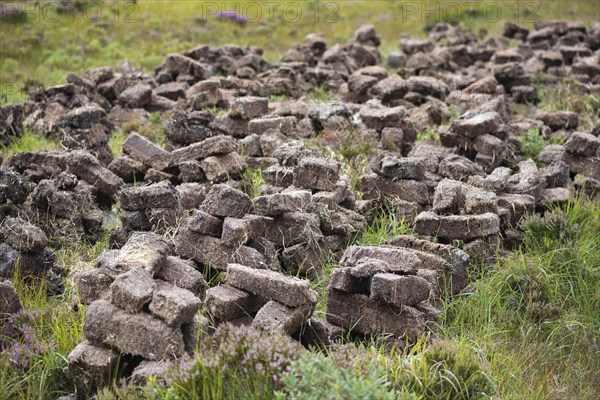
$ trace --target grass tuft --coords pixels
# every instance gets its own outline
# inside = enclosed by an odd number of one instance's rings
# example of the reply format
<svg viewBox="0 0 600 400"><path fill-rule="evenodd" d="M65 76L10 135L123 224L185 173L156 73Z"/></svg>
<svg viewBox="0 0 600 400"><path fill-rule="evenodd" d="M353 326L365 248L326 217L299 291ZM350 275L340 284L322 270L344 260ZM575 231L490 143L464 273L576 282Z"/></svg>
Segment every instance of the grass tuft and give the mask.
<svg viewBox="0 0 600 400"><path fill-rule="evenodd" d="M39 135L35 134L29 130L25 129L22 136L13 141L7 145L3 146L0 146L0 150L3 156L8 157L20 152L30 152L53 151L59 150L59 145L55 140Z"/></svg>
<svg viewBox="0 0 600 400"><path fill-rule="evenodd" d="M367 226L366 230L362 235L357 244L365 246L376 246L388 243L390 239L400 235L413 234L413 227L407 222L405 217L397 215L391 207L387 206L375 211L373 222Z"/></svg>
<svg viewBox="0 0 600 400"><path fill-rule="evenodd" d="M255 198L261 196L261 189L265 183L262 173L262 170L259 168L250 168L245 170L242 174L242 183L244 190L251 198Z"/></svg>
<svg viewBox="0 0 600 400"><path fill-rule="evenodd" d="M434 129L430 128L426 128L426 129L422 131L417 135L416 142L420 142L424 141L433 143L439 145L441 144L440 134Z"/></svg>

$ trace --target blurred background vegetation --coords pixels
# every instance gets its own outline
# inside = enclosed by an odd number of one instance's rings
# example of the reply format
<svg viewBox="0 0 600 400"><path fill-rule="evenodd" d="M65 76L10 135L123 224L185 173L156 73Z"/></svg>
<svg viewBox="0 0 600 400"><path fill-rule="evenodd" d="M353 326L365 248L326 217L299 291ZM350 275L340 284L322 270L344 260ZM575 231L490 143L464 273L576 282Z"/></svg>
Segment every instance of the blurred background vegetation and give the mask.
<svg viewBox="0 0 600 400"><path fill-rule="evenodd" d="M578 20L588 24L600 20L600 3L594 0L574 1L483 1L394 1L380 0L358 1L288 1L282 2L250 0L229 1L167 0L139 0L135 4L124 1L91 1L83 2L71 1L79 10L57 13L56 1L0 2L4 4L21 5L27 10L27 18L1 22L0 35L0 103L22 101L25 97L24 89L36 82L46 85L62 83L68 71L79 73L89 68L104 65L114 66L124 60L150 71L162 62L166 54L183 51L201 44L215 46L227 44L262 47L269 62L276 62L286 50L301 42L306 35L313 32L324 34L330 45L347 40L356 28L367 23L374 25L382 39L382 55L399 49L398 41L402 36L425 37L427 27L441 21L460 25L476 34L481 39L500 33L504 21L510 20L531 27L536 20L559 19ZM219 20L210 11L236 10L250 20L245 24Z"/></svg>

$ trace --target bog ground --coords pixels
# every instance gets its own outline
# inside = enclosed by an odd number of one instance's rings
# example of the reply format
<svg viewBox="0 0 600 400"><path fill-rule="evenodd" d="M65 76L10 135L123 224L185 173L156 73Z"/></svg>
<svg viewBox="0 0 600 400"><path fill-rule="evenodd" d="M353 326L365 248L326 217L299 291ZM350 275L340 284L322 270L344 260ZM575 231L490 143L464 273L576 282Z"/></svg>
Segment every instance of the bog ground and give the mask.
<svg viewBox="0 0 600 400"><path fill-rule="evenodd" d="M521 399L596 399L599 393L600 161L600 6L595 2L191 2L1 2L0 212L0 399Z"/></svg>

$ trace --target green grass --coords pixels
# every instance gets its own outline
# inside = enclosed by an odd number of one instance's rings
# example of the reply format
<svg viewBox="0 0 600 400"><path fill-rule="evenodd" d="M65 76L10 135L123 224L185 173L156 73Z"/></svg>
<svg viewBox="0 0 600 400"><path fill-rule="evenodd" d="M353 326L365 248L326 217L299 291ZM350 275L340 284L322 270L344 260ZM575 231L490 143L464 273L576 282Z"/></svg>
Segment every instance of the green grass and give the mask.
<svg viewBox="0 0 600 400"><path fill-rule="evenodd" d="M553 112L562 111L571 111L577 113L579 118L579 129L590 130L594 127L598 120L598 115L600 115L600 95L596 92L588 93L582 92L579 86L571 80L566 79L558 86L552 87L542 84L538 86L538 95L540 99L538 108L543 111Z"/></svg>
<svg viewBox="0 0 600 400"><path fill-rule="evenodd" d="M318 302L312 317L319 318L326 318L326 303L327 293L329 285L331 273L331 270L340 266L333 260L329 260L322 268L322 274L314 277L310 280L311 285L311 289L317 292L318 298Z"/></svg>
<svg viewBox="0 0 600 400"><path fill-rule="evenodd" d="M563 136L557 136L545 139L538 129L534 128L529 130L520 136L518 138L521 143L521 148L519 153L526 159L531 159L537 162L540 154L547 145L554 144L562 145L567 139Z"/></svg>
<svg viewBox="0 0 600 400"><path fill-rule="evenodd" d="M595 399L599 389L597 375L600 365L598 354L598 338L600 316L598 286L600 282L600 243L597 238L600 233L600 204L579 199L570 202L563 211L556 209L552 215L545 218L537 217L525 224L526 240L521 250L497 265L489 275L474 283L474 293L447 300L444 322L441 326L443 337L473 348L488 361L500 399L543 399L564 398Z"/></svg>
<svg viewBox="0 0 600 400"><path fill-rule="evenodd" d="M500 260L491 271L471 266L472 290L443 302L443 313L436 336L443 341L432 349L421 340L407 355L386 352L377 344L354 345L357 349L349 358L350 367L358 374L366 370L375 370L372 359L378 367L383 366L388 379L384 382L402 393L415 393L427 399L488 398L483 393L493 394L492 398L513 399L553 399L562 398L595 399L600 388L596 377L600 366L598 343L600 327L599 288L600 281L600 204L578 197L561 208L554 208L544 217L535 217L524 223L526 237L522 248L506 259ZM388 224L377 222L371 225L360 244L380 244L397 234L411 232L407 229L395 230ZM312 284L317 291L322 285ZM297 382L293 387L299 391Z"/></svg>
<svg viewBox="0 0 600 400"><path fill-rule="evenodd" d="M119 157L122 153L122 147L128 135L122 130L117 131L113 133L109 140L109 146L111 150L113 157Z"/></svg>
<svg viewBox="0 0 600 400"><path fill-rule="evenodd" d="M27 287L18 278L14 282L25 310L33 317L26 317L20 318L27 322L27 331L31 340L22 339L11 343L17 346L19 356L15 358L13 352L9 351L0 355L0 398L28 399L55 398L73 391L72 379L64 369L67 365L66 355L82 340L82 332L85 307L80 306L76 312L72 308L72 301L76 296L74 286L68 286L64 295L51 297L47 297L44 285ZM27 363L26 367L15 364L12 360L17 359Z"/></svg>
<svg viewBox="0 0 600 400"><path fill-rule="evenodd" d="M204 107L203 111L207 111L214 115L214 116L218 116L223 115L227 113L227 110L225 109L219 108L215 106L211 106L213 107L205 108Z"/></svg>
<svg viewBox="0 0 600 400"><path fill-rule="evenodd" d="M4 157L8 158L16 153L23 152L29 152L52 151L59 150L59 145L55 140L35 134L26 129L23 133L23 135L5 146L0 146L0 151Z"/></svg>
<svg viewBox="0 0 600 400"><path fill-rule="evenodd" d="M441 144L440 134L434 129L430 128L426 128L417 135L416 142L420 142L424 141L433 143L439 145Z"/></svg>
<svg viewBox="0 0 600 400"><path fill-rule="evenodd" d="M317 102L326 103L332 102L334 99L334 95L324 86L319 86L307 92L306 96L309 100Z"/></svg>
<svg viewBox="0 0 600 400"><path fill-rule="evenodd" d="M104 391L102 399L275 398L276 394L306 399L305 392L344 394L347 398L365 388L369 389L364 398L383 398L392 391L400 398L447 399L501 398L506 399L594 399L600 391L599 370L600 294L600 204L578 198L543 218L526 222L526 239L522 248L490 269L472 266L472 291L443 301L443 314L435 334L441 341L431 347L424 337L407 353L387 351L380 341L346 344L352 349L333 353L328 358L307 354L290 364L291 371L274 369L278 382L257 372L257 364L245 364L253 344L264 340L253 336L251 341L236 340L232 343L251 343L225 361L208 350L194 357L192 376L181 374L169 389L153 385L145 389L126 388ZM214 46L231 43L264 47L266 60L273 61L310 32L322 32L330 45L347 40L362 23L373 23L382 37L382 55L398 49L398 39L403 33L424 37L423 25L436 22L416 15L404 21L389 16L400 13L402 2L380 1L330 2L338 5L338 22L328 23L312 18L311 2L300 3L305 16L294 24L279 17L264 24L249 24L243 27L210 19L201 22L202 2L154 2L141 0L134 17L140 22L127 24L112 14L103 14L98 24L76 15L74 21L3 24L0 33L0 103L24 100L23 86L38 82L49 84L62 82L68 70L80 73L91 66L113 65L125 59L150 71L162 62L167 52L180 52L204 43ZM28 365L17 366L9 360L10 353L0 354L0 399L51 399L73 392L72 377L64 370L68 353L81 341L85 307L78 304L72 273L90 266L108 243L103 240L94 245L64 243L57 253L57 263L71 270L64 295L48 297L44 286L24 286L17 277L14 282L27 314L25 318L33 343L16 340L8 345L35 344L32 351L23 353ZM312 140L312 146L340 160L355 189L377 144L344 132L342 141L336 132L324 132ZM581 127L587 129L596 123L600 105L597 94L580 94L573 83L553 89L539 86L540 107L546 111L569 110L579 113ZM379 245L398 235L412 233L411 226L389 209L379 210L366 232L354 241L361 245ZM598 3L588 1L568 2L545 2L538 12L541 19L577 19L589 23L598 17ZM149 124L129 123L113 134L110 145L114 155L119 155L127 133L135 131L162 145L166 142L159 113L151 115ZM22 151L57 150L56 142L25 131L24 136L1 150L4 157ZM487 2L481 2L472 21L464 14L459 17L460 24L481 36L500 33L502 23L491 24L480 15ZM336 265L333 260L323 267L324 274L310 283L321 297L314 316L324 317L326 294L330 272ZM545 143L538 132L527 132L523 138L523 155L535 158ZM260 170L247 170L243 177L253 198L259 194L262 181ZM528 2L501 2L503 20L510 18L516 5L521 20ZM322 86L308 93L308 97L319 102L332 100ZM322 384L318 387L294 378L306 373ZM278 348L270 336L260 352ZM435 132L424 131L419 138L437 140ZM421 2L418 7L433 7L433 2ZM272 97L270 101L280 101L285 97ZM459 110L451 106L455 119ZM213 276L213 284L223 276ZM228 9L235 2L224 2ZM530 27L532 21L520 21ZM450 2L436 1L443 6Z"/></svg>
<svg viewBox="0 0 600 400"><path fill-rule="evenodd" d="M468 292L444 301L443 312L436 335L442 341L431 348L424 337L407 353L391 352L378 341L347 343L353 350L334 353L327 360L339 366L319 365L314 368L352 368L360 380L345 382L349 385L368 385L374 379L398 395L426 399L466 399L487 398L487 393L503 399L546 399L563 398L594 399L598 391L597 372L600 367L598 352L600 264L600 203L578 198L559 208L547 212L545 217L534 217L523 224L526 234L523 247L507 258L501 259L493 269L482 270L472 267L474 283ZM17 277L15 283L25 309L31 314L31 337L44 348L27 355L27 367L16 367L8 360L9 354L3 354L0 365L0 398L54 398L73 390L71 378L65 370L67 353L82 340L82 328L85 306L74 307L76 295L72 279L67 279L65 295L47 297L44 287L25 287ZM290 393L306 390L283 371L273 371L285 382L282 387L242 368L233 373L229 364L214 364L204 351L196 362L194 380L182 375L170 389L152 387L142 390L128 388L105 392L103 399L148 398L158 399L233 398L272 399L276 390ZM365 245L382 244L396 235L410 233L410 226L388 211L379 214L357 243ZM105 239L94 246L82 244L64 245L57 255L57 262L72 271L91 267L94 259L107 247ZM335 263L328 263L324 269L324 275L311 284L321 298L315 316L324 317L328 276ZM309 366L321 356L307 356ZM241 353L251 350L244 346ZM340 372L334 369L332 377Z"/></svg>
<svg viewBox="0 0 600 400"><path fill-rule="evenodd" d="M112 132L109 142L109 146L114 157L122 155L122 146L130 132L135 132L148 139L163 149L167 141L166 135L165 135L160 113L151 113L148 122L140 122L137 118L123 124L118 130Z"/></svg>
<svg viewBox="0 0 600 400"><path fill-rule="evenodd" d="M261 187L265 184L264 179L262 175L262 170L259 168L249 168L242 173L241 179L243 184L244 190L251 198L255 198L261 196Z"/></svg>
<svg viewBox="0 0 600 400"><path fill-rule="evenodd" d="M383 207L382 209L376 210L374 217L374 221L370 224L362 235L357 244L365 246L375 246L385 244L391 239L401 235L412 234L413 232L412 226L407 222L403 216L401 217L396 214L391 207Z"/></svg>
<svg viewBox="0 0 600 400"><path fill-rule="evenodd" d="M356 131L345 131L341 130L337 131L325 130L315 137L306 140L305 144L308 149L318 152L327 157L334 158L341 162L343 171L350 179L351 186L357 198L359 199L363 196L360 191L360 177L369 171L368 163L369 157L375 154L378 142L371 137L360 137Z"/></svg>

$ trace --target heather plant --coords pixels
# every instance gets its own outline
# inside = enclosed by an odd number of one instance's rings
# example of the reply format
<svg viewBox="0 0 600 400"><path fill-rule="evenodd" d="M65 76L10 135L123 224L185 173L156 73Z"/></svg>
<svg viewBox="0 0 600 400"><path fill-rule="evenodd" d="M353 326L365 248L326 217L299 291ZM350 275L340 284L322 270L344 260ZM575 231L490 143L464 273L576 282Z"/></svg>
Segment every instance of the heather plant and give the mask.
<svg viewBox="0 0 600 400"><path fill-rule="evenodd" d="M7 328L15 334L16 339L11 340L9 339L1 344L0 352L3 357L7 357L8 362L12 367L23 370L29 366L30 362L47 350L47 347L41 342L37 332L33 327L40 318L40 310L34 310L30 311L22 310L17 313L10 316L6 322Z"/></svg>
<svg viewBox="0 0 600 400"><path fill-rule="evenodd" d="M183 359L168 379L170 389L157 387L144 390L144 396L134 398L132 388L117 390L111 394L105 393L104 399L117 398L121 399L138 398L174 398L199 399L212 398L233 399L246 398L259 399L272 398L275 388L280 387L282 375L290 370L293 363L300 358L304 351L300 344L279 333L267 334L251 327L226 324L219 327L213 336L206 338L201 348L193 358ZM145 395L147 390L159 395L153 397Z"/></svg>
<svg viewBox="0 0 600 400"><path fill-rule="evenodd" d="M228 369L236 369L245 374L251 373L276 383L282 373L288 371L292 363L299 358L303 351L300 345L282 334L266 334L254 328L245 326L237 327L233 325L227 324L218 328L213 337L209 339L208 345L213 349L215 361Z"/></svg>
<svg viewBox="0 0 600 400"><path fill-rule="evenodd" d="M385 378L385 374L378 368L371 369L369 374L357 375L351 370L340 366L320 352L315 354L306 354L295 363L290 372L283 377L283 388L275 394L277 399L330 400L339 399L360 400L417 399L414 395L399 396L399 393L394 392Z"/></svg>
<svg viewBox="0 0 600 400"><path fill-rule="evenodd" d="M381 366L385 364L385 359L386 353L383 347L366 346L359 343L352 343L348 342L334 345L329 350L328 354L331 361L339 367L345 370L351 371L354 375L365 378L372 374L373 370L382 370ZM387 353L389 356L393 353Z"/></svg>
<svg viewBox="0 0 600 400"><path fill-rule="evenodd" d="M0 398L42 399L58 397L73 392L73 383L66 368L67 364L67 355L82 339L83 318L85 314L85 308L72 309L72 305L76 295L75 291L70 282L66 282L65 294L50 297L43 281L28 286L17 276L12 280L21 300L24 311L11 316L7 323L13 327L13 332L20 333L12 339L5 338L0 360Z"/></svg>

